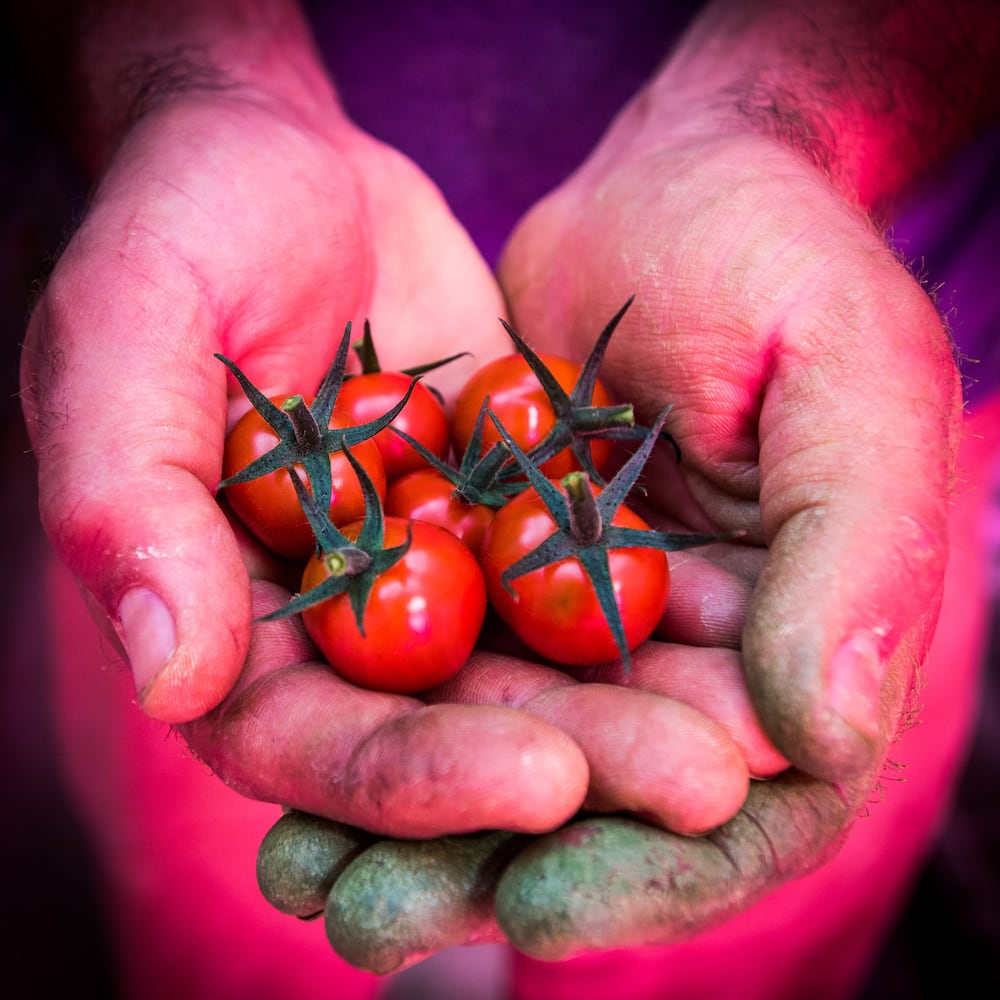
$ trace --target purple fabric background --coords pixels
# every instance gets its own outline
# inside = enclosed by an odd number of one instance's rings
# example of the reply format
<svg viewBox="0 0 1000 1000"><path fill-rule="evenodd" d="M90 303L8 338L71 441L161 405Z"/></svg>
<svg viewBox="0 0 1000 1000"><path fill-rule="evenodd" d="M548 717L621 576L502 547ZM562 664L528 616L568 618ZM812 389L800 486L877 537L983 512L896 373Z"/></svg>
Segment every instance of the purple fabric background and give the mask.
<svg viewBox="0 0 1000 1000"><path fill-rule="evenodd" d="M621 0L613 5L517 0L478 3L443 0L407 4L363 1L352 5L309 3L324 52L334 67L349 112L373 133L405 150L437 181L491 263L518 216L583 158L613 114L650 73L694 5ZM34 996L114 996L100 902L82 835L60 784L49 711L44 635L18 645L8 642L0 669L0 757L5 763L1 785L6 820L0 840L4 861L4 985L17 996L25 982ZM0 635L28 637L23 624L36 618L44 598L31 556L41 545L33 488L34 464L28 451L16 397L18 349L34 284L83 202L83 187L63 149L55 145L24 98L8 33L0 32L0 273L2 480L0 522L5 525L4 556L12 570L0 609ZM1000 704L996 654L984 685L982 718L953 818L863 999L931 1000L954 993L953 968L960 968L981 984L980 995L1000 995ZM971 399L999 380L1000 281L996 246L1000 243L1000 132L995 132L958 161L941 184L910 206L895 229L895 240L906 257L921 261L950 317L962 350L980 364L964 364ZM574 15L568 29L560 19L568 10Z"/></svg>
<svg viewBox="0 0 1000 1000"><path fill-rule="evenodd" d="M1000 386L1000 183L1000 126L979 138L916 193L902 211L892 230L892 240L902 254L936 291L939 307L948 320L961 357L960 362L965 379L966 398L973 402Z"/></svg>
<svg viewBox="0 0 1000 1000"><path fill-rule="evenodd" d="M691 2L669 4L627 0L610 3L571 3L546 0L393 2L386 0L351 5L312 1L307 4L318 42L349 115L369 132L408 154L435 180L491 265L517 219L582 161L615 114L646 80L698 6Z"/></svg>

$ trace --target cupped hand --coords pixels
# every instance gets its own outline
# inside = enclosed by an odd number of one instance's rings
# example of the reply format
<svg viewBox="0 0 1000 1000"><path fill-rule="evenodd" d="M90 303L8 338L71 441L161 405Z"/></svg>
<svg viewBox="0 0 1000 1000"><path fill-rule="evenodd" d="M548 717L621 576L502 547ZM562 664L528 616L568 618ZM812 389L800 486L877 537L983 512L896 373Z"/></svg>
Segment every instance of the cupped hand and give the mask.
<svg viewBox="0 0 1000 1000"><path fill-rule="evenodd" d="M666 444L645 475L647 513L694 530L746 531L739 544L673 556L674 592L660 637L687 644L710 632L710 644L738 648L755 708L770 738L795 766L817 777L843 781L877 765L896 728L914 670L923 660L936 622L947 555L947 513L962 412L959 381L948 338L933 304L860 210L844 201L809 162L767 138L725 132L654 136L626 116L582 169L529 215L511 240L499 268L513 322L534 347L581 357L600 324L631 295L637 297L609 346L602 375L616 397L634 402L639 420L649 423L665 404L674 404L667 425L681 459Z"/></svg>
<svg viewBox="0 0 1000 1000"><path fill-rule="evenodd" d="M500 880L534 882L531 860L539 854L577 866L576 856L592 839L591 828L615 830L622 823L677 853L678 865L702 852L703 835L719 836L747 800L750 775L771 777L788 766L759 728L732 650L700 648L688 659L667 643L649 643L636 651L631 682L619 676L574 676L518 652L508 636L486 642L451 680L417 698L368 692L347 683L319 660L297 619L283 619L257 626L246 665L232 693L210 714L179 727L189 746L231 786L253 798L276 799L288 808L261 844L257 874L264 898L283 912L306 919L324 913L326 934L336 953L358 967L382 974L405 968L444 948L508 939L529 954L554 945L532 922L550 923L561 947L580 938L579 911L567 923L565 906L554 897L513 904L514 920L495 907ZM633 858L594 845L581 871L616 870L608 884L623 885L639 875ZM583 908L610 928L648 934L648 920L622 911L622 899ZM278 608L288 595L274 584L258 583L256 613ZM558 872L542 876L557 894L594 893ZM692 667L702 691L692 694Z"/></svg>
<svg viewBox="0 0 1000 1000"><path fill-rule="evenodd" d="M716 699L710 678L697 676L699 657L736 656L762 731L794 767L765 785L755 784L740 815L705 838L692 842L628 820L578 823L531 846L505 869L495 902L500 925L513 943L534 956L554 960L587 949L670 943L750 906L768 891L819 866L835 853L874 785L890 744L907 725L910 693L931 642L941 601L948 546L948 510L961 424L960 384L948 339L934 305L859 208L846 202L812 164L767 138L711 129L672 135L645 127L641 114L625 114L579 172L533 210L515 233L500 264L513 323L535 347L582 358L595 328L633 293L637 297L608 350L602 375L616 397L634 402L639 419L649 422L666 403L674 404L667 426L681 457L666 443L645 476L647 514L672 527L747 532L741 542L672 556L672 599L656 642L648 645L629 679L615 666L593 670L587 679L666 693L706 710Z"/></svg>
<svg viewBox="0 0 1000 1000"><path fill-rule="evenodd" d="M101 179L85 217L62 254L31 319L23 354L22 384L26 420L39 464L41 517L55 547L95 603L97 619L120 641L131 665L141 706L152 717L174 723L195 718L220 703L241 670L250 638L249 579L232 529L215 501L225 430L248 404L214 353L234 359L264 392L315 392L349 320L371 319L385 366L427 362L441 342L472 353L436 373L435 383L453 393L474 364L509 348L498 323L501 301L490 272L432 184L408 160L361 133L343 117L331 94L319 92L307 108L249 88L183 92L151 109L128 133Z"/></svg>
<svg viewBox="0 0 1000 1000"><path fill-rule="evenodd" d="M259 568L216 501L224 433L249 403L214 353L229 356L264 393L315 390L350 319L370 318L384 367L403 367L467 349L471 355L434 372L433 384L450 398L474 366L512 347L499 321L502 299L490 273L430 182L405 158L359 132L330 100L302 109L256 93L185 93L152 109L123 140L34 312L24 352L24 406L39 462L41 512L50 536L131 665L141 706L152 717L180 725L193 751L230 785L251 796L328 816L384 835L426 837L493 827L531 831L552 830L586 805L644 813L685 832L700 832L730 817L745 797L749 771L738 744L716 721L664 698L608 688L606 704L580 686L560 692L562 674L519 660L502 690L482 686L473 671L448 706L361 691L335 678L292 624L252 626L251 577ZM684 731L675 761L656 756L654 733ZM674 767L683 780L660 781Z"/></svg>
<svg viewBox="0 0 1000 1000"><path fill-rule="evenodd" d="M637 650L631 674L612 664L570 677L503 654L483 652L431 698L476 705L509 704L559 721L584 748L592 771L586 807L590 813L538 839L475 837L428 850L427 844L387 839L337 863L324 887L327 932L337 952L356 964L384 973L446 946L504 936L525 953L551 961L584 951L676 942L748 908L774 888L819 867L836 853L875 785L889 745L906 725L908 696L931 640L942 592L947 546L947 512L960 424L960 394L949 343L934 307L859 209L844 202L813 166L768 139L728 133L649 138L627 114L583 168L530 213L507 246L499 271L513 325L537 349L583 358L601 327L633 293L636 299L610 345L601 377L648 422L673 402L669 428L681 458L666 441L644 476L647 514L671 529L744 531L741 541L672 554L672 599L656 639ZM656 805L652 789L691 744L624 713L633 696L651 712L712 715L759 775L737 815L701 836ZM401 917L370 927L362 915L389 907ZM705 793L703 756L692 786ZM303 845L292 819L287 836ZM402 882L400 872L431 872Z"/></svg>

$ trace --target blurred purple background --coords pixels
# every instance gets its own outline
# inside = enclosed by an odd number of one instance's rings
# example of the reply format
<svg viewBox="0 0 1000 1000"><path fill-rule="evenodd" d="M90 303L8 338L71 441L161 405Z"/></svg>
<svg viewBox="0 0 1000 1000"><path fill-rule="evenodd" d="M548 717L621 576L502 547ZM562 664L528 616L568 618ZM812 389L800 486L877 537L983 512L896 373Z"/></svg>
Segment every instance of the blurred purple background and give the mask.
<svg viewBox="0 0 1000 1000"><path fill-rule="evenodd" d="M409 5L387 33L378 2L334 13L315 3L315 22L329 61L337 66L347 109L372 132L409 152L437 181L492 263L508 230L525 208L581 160L613 113L657 63L665 36L689 16L684 5L654 12L654 5L626 0L610 8L580 6L581 31L569 36L535 3L512 0L503 7L510 38L485 37L470 4ZM0 38L0 317L2 325L2 517L6 588L0 614L6 644L0 668L0 757L3 761L3 895L2 974L11 985L31 982L32 996L113 996L99 891L88 865L87 848L60 780L47 697L49 678L37 554L43 544L35 510L34 465L22 427L16 394L18 349L34 289L85 202L85 188L72 162L38 121L24 93L6 31ZM952 977L939 956L980 982L980 995L1000 995L1000 635L997 630L981 703L981 717L954 811L862 1000L886 996L927 1000L952 993ZM1000 176L999 131L970 151L933 193L914 205L895 228L895 241L940 287L964 353L980 361L964 365L970 399L1000 381L1000 267L1000 199L993 178ZM445 24L455 43L451 60L428 62L423 52L439 38ZM450 99L482 86L484 78L497 81L472 105ZM533 18L530 45L514 37L522 18ZM393 87L399 99L386 103L385 85ZM565 130L552 129L554 120L573 123ZM522 168L527 153L537 168Z"/></svg>

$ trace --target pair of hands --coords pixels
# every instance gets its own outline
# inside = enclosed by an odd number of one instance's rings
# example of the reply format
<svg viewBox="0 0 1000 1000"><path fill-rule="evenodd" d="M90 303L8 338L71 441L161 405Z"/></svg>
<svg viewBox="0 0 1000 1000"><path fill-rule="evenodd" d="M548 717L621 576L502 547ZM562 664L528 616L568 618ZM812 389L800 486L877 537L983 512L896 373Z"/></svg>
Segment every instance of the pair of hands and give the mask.
<svg viewBox="0 0 1000 1000"><path fill-rule="evenodd" d="M25 414L39 462L41 514L50 536L131 665L143 710L179 727L194 753L236 790L384 836L416 873L427 863L408 842L495 828L539 837L485 843L483 855L444 852L444 869L510 860L498 911L458 889L445 939L363 945L351 960L385 972L437 947L504 935L527 952L552 959L581 949L664 942L750 904L764 892L820 863L835 849L874 782L934 628L946 557L946 510L961 411L957 375L936 310L866 221L806 161L767 138L712 128L652 129L637 107L621 117L586 164L517 227L494 277L431 183L405 158L357 130L329 100L305 111L267 95L223 91L182 93L146 114L125 137L32 317L23 357ZM434 385L451 398L474 367L511 348L497 317L504 314L535 348L582 359L605 321L634 293L637 299L613 339L601 376L616 397L632 401L642 423L673 402L670 428L684 461L665 451L649 466L647 512L657 525L694 530L746 530L743 542L673 555L673 600L656 639L640 650L628 680L613 666L574 676L500 653L480 651L456 679L421 700L357 690L319 664L297 621L249 624L289 596L215 502L224 433L247 404L213 354L227 354L266 392L310 390L319 382L347 319L371 318L384 366L404 367L464 349L472 356L434 373ZM538 893L540 871L575 871L553 901ZM668 871L689 873L671 894L631 892ZM618 819L572 820L580 811L641 815L649 825Z"/></svg>

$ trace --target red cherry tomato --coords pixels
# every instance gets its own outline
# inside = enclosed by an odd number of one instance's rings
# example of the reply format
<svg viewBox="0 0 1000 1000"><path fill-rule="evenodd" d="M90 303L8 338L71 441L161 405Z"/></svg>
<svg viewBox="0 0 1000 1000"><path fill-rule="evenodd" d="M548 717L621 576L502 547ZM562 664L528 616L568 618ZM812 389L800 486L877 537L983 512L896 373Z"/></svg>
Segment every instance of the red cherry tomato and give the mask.
<svg viewBox="0 0 1000 1000"><path fill-rule="evenodd" d="M302 616L306 629L333 668L346 679L362 687L405 694L423 691L448 679L462 667L473 650L486 614L486 592L482 572L473 554L459 539L438 525L386 517L384 546L389 549L406 541L408 522L412 530L412 542L404 557L375 579L363 617L365 635L359 632L348 594L342 594L303 609ZM330 574L323 555L313 557L305 567L302 583L303 593L316 586ZM340 529L353 541L362 529L360 521Z"/></svg>
<svg viewBox="0 0 1000 1000"><path fill-rule="evenodd" d="M516 594L511 594L500 580L503 572L552 534L557 525L535 490L529 488L497 511L484 539L479 555L492 605L517 636L536 653L560 664L582 666L618 660L620 655L593 586L581 563L574 557L563 559L510 581ZM664 552L649 548L621 548L608 551L610 572L629 650L636 647L650 636L664 614L669 591L669 568ZM613 517L613 524L647 530L649 525L623 505Z"/></svg>
<svg viewBox="0 0 1000 1000"><path fill-rule="evenodd" d="M316 544L314 535L304 514L287 470L280 470L259 478L226 486L224 494L231 507L246 527L272 551L289 558L306 559L314 552ZM223 457L223 479L234 475L252 461L272 449L280 439L256 410L250 409L233 427L227 436ZM359 479L342 451L330 454L332 485L330 515L333 522L339 526L362 517L366 509ZM351 451L371 478L380 497L384 497L386 485L384 469L378 449L372 439L352 446ZM335 410L328 426L335 428L351 427L351 420ZM303 468L297 466L301 478L308 485L308 477ZM278 396L271 400L279 407L286 397ZM305 397L306 404L311 406L312 398Z"/></svg>
<svg viewBox="0 0 1000 1000"><path fill-rule="evenodd" d="M403 398L412 381L411 377L400 372L384 372L380 371L356 375L346 379L337 396L337 409L348 416L353 424L360 424L380 418ZM419 382L414 386L409 400L391 424L411 436L440 458L446 459L450 446L450 429L447 415L441 402L427 386ZM383 461L387 482L409 471L427 467L427 463L410 444L387 427L374 437Z"/></svg>
<svg viewBox="0 0 1000 1000"><path fill-rule="evenodd" d="M555 415L546 393L523 356L518 353L495 359L476 371L462 389L457 399L452 420L452 436L457 455L464 455L484 398L489 397L489 406L521 448L527 453L542 441L555 424ZM581 372L582 365L554 355L542 354L541 358L566 393L571 392ZM553 456L540 467L546 476L555 479L580 468L571 451L567 448ZM606 439L595 439L591 444L591 454L598 472L607 471L614 445ZM500 438L492 421L487 420L483 429L483 454ZM591 403L595 406L608 406L613 401L598 379Z"/></svg>
<svg viewBox="0 0 1000 1000"><path fill-rule="evenodd" d="M410 472L390 483L386 491L385 513L390 516L427 521L445 528L458 537L477 555L487 528L494 516L495 509L485 504L467 502L457 495L455 485L435 469L425 468Z"/></svg>

